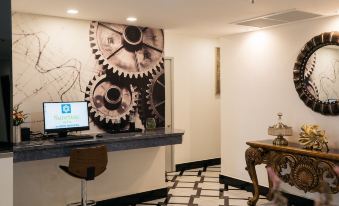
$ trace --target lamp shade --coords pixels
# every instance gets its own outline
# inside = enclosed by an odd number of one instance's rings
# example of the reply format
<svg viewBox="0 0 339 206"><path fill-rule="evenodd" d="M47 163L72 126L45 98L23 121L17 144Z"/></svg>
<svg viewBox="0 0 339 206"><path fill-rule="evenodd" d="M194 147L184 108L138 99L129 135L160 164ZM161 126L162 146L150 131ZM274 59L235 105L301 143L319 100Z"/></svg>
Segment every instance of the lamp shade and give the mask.
<svg viewBox="0 0 339 206"><path fill-rule="evenodd" d="M281 122L282 113L278 113L278 118L279 116L278 123L268 128L268 134L272 136L292 136L293 132L292 127L290 127L286 125Z"/></svg>
<svg viewBox="0 0 339 206"><path fill-rule="evenodd" d="M279 128L269 127L268 130L268 134L272 136L292 136L293 132L292 128L290 127Z"/></svg>

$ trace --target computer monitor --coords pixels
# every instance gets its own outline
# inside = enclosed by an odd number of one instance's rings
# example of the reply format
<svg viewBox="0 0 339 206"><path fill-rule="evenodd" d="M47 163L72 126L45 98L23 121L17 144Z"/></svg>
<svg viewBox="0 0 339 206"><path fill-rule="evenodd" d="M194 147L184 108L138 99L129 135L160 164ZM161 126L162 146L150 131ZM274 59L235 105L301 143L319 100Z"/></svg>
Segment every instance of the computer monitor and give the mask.
<svg viewBox="0 0 339 206"><path fill-rule="evenodd" d="M61 138L67 136L67 132L76 131L89 130L88 102L84 101L78 102L43 102L44 129L45 133L58 133Z"/></svg>

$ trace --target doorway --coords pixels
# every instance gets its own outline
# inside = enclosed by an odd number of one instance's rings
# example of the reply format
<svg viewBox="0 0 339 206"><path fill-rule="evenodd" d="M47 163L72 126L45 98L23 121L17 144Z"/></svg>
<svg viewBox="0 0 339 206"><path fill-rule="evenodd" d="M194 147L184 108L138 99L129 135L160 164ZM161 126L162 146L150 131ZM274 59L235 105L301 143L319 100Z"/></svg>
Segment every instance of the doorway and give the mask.
<svg viewBox="0 0 339 206"><path fill-rule="evenodd" d="M165 57L164 65L165 71L165 106L165 129L170 130L174 129L173 128L173 71L173 63L174 59L170 57ZM175 170L174 153L174 145L169 145L171 146L166 146L165 151L165 171L167 172L171 172Z"/></svg>

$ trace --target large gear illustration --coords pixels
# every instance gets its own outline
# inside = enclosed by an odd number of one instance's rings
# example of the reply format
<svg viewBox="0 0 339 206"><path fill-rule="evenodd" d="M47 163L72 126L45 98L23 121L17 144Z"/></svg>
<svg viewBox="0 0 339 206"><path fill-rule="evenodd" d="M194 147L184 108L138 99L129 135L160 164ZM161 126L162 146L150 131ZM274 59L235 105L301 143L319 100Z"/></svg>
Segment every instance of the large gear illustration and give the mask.
<svg viewBox="0 0 339 206"><path fill-rule="evenodd" d="M146 96L148 100L147 103L149 105L149 109L153 112L152 113L156 118L160 122L164 123L165 119L165 82L164 69L160 69L162 70L156 70L155 74L152 74L152 79L150 79L150 83L148 84L147 85L148 89L146 90L147 96Z"/></svg>
<svg viewBox="0 0 339 206"><path fill-rule="evenodd" d="M122 121L122 120L126 120L129 114L134 111L137 105L138 93L135 88L130 84L126 84L126 82L121 80L117 74L104 74L99 76L96 75L89 83L86 89L85 100L89 102L89 108L91 116L94 122L100 125L105 124L111 124Z"/></svg>
<svg viewBox="0 0 339 206"><path fill-rule="evenodd" d="M163 29L156 29L145 27L140 27L127 25L111 24L99 22L92 22L90 26L90 45L94 54L100 64L101 64L106 68L126 77L133 77L138 78L150 74L157 69L155 68L163 63L164 38Z"/></svg>

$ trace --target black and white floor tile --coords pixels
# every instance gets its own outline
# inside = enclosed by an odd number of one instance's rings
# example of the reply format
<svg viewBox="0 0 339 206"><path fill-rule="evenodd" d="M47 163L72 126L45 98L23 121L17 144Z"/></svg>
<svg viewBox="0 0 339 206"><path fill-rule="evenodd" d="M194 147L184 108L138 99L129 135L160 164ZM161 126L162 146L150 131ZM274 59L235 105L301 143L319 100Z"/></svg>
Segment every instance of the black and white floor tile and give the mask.
<svg viewBox="0 0 339 206"><path fill-rule="evenodd" d="M246 206L248 198L252 196L252 193L246 191L231 187L225 190L223 185L219 183L220 166L212 166L205 168L167 173L166 178L167 176L169 190L169 194L167 198L151 201L136 205L139 206L153 205L160 206L166 205L171 206L180 206L184 205L191 206ZM264 197L260 197L257 205L261 205L269 202Z"/></svg>

